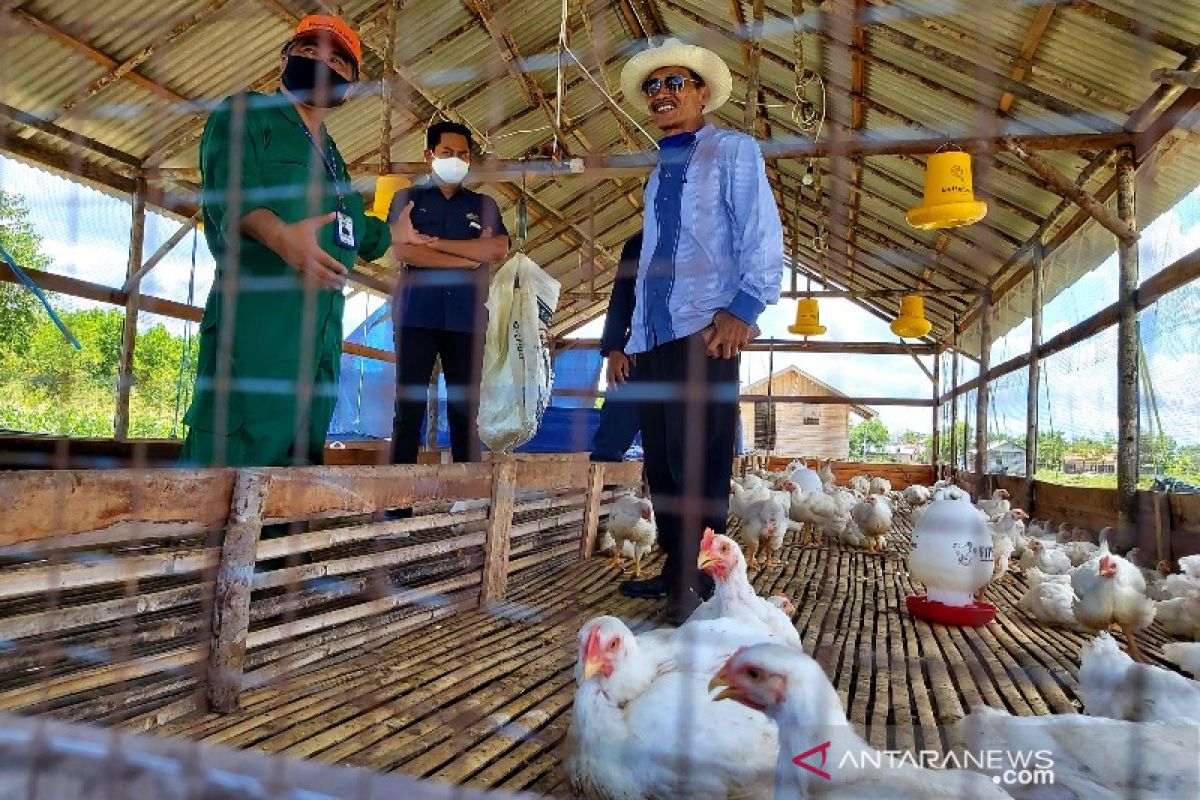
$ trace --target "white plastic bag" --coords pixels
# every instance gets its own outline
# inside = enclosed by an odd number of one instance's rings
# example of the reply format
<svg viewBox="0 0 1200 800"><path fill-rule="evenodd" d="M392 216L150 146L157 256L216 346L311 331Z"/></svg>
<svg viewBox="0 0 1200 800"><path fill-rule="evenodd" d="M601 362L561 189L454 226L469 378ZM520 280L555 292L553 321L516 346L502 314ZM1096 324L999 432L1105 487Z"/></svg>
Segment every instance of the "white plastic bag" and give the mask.
<svg viewBox="0 0 1200 800"><path fill-rule="evenodd" d="M557 307L561 284L522 253L517 253L498 270L491 283L486 304L488 315L478 417L480 438L492 452L508 453L530 440L537 431L551 394L553 373L549 341L549 324Z"/></svg>

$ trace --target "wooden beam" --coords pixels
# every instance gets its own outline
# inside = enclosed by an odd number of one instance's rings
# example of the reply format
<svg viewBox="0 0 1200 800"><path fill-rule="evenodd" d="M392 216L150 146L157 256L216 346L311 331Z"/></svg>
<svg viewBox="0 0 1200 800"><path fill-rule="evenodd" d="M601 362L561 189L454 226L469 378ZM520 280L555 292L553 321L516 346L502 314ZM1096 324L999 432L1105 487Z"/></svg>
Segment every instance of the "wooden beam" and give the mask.
<svg viewBox="0 0 1200 800"><path fill-rule="evenodd" d="M485 609L493 602L504 598L507 590L513 513L516 481L516 462L510 457L496 455L491 463L492 485L488 524L484 546L484 559L480 601L480 606Z"/></svg>
<svg viewBox="0 0 1200 800"><path fill-rule="evenodd" d="M1043 286L1044 285L1042 247L1035 250L1033 261L1031 304L1031 325L1030 356L1028 376L1026 420L1026 457L1025 474L1032 504L1033 484L1037 469L1037 440L1039 425L1039 394L1041 369L1040 352L1042 340Z"/></svg>
<svg viewBox="0 0 1200 800"><path fill-rule="evenodd" d="M227 4L229 0L210 0L202 7L178 22L149 45L141 49L94 80L64 103L53 117L57 118L68 112L78 104L100 93L107 87L127 76L149 59L160 48L170 44L201 25L204 21Z"/></svg>
<svg viewBox="0 0 1200 800"><path fill-rule="evenodd" d="M772 350L779 353L822 353L845 354L902 355L914 354L927 356L934 354L934 345L924 343L878 342L843 342L812 340L755 339L747 344L742 352L768 352ZM599 349L599 339L586 339L580 338L560 341L569 341L574 348L587 349Z"/></svg>
<svg viewBox="0 0 1200 800"><path fill-rule="evenodd" d="M980 347L979 380L976 401L976 422L975 439L976 453L974 467L977 481L976 490L977 497L982 499L986 494L987 479L986 468L987 426L989 390L990 340L992 308L990 294L985 294L982 298L979 335Z"/></svg>
<svg viewBox="0 0 1200 800"><path fill-rule="evenodd" d="M940 465L940 439L941 435L940 424L940 417L941 407L939 402L941 377L941 355L935 353L933 361L932 390L932 418L930 459L936 475Z"/></svg>
<svg viewBox="0 0 1200 800"><path fill-rule="evenodd" d="M128 276L125 283L120 290L127 293L139 287L142 279L170 253L195 226L201 215L199 210L189 220L182 225L143 263L137 269L133 274Z"/></svg>
<svg viewBox="0 0 1200 800"><path fill-rule="evenodd" d="M1017 82L1023 82L1031 66L1035 54L1046 32L1053 17L1056 7L1055 3L1047 3L1035 9L1033 18L1018 56L1015 60L1010 73L1010 78ZM1001 97L998 107L999 114L1007 115L1016 96L1006 90Z"/></svg>
<svg viewBox="0 0 1200 800"><path fill-rule="evenodd" d="M1041 176L1056 189L1061 196L1071 200L1115 235L1125 244L1131 244L1137 241L1137 234L1116 215L1083 188L1065 176L1039 155L1024 147L1019 143L1010 139L1002 139L1001 143L1003 147Z"/></svg>
<svg viewBox="0 0 1200 800"><path fill-rule="evenodd" d="M133 371L139 313L139 294L138 283L134 281L134 285L127 295L125 305L118 370L114 428L114 438L119 441L127 438L129 433L130 396L133 382ZM145 203L146 183L143 178L138 178L131 205L132 219L127 270L127 278L133 278L142 264L146 213Z"/></svg>
<svg viewBox="0 0 1200 800"><path fill-rule="evenodd" d="M1139 250L1135 239L1122 241L1118 248L1119 271L1117 304L1118 308L1117 335L1117 487L1120 509L1119 530L1124 537L1136 532L1138 504L1136 495L1140 461L1139 442L1139 369L1138 360L1139 344L1137 294L1139 271ZM1133 153L1125 148L1117 158L1117 207L1121 221L1132 230L1137 228L1135 198L1136 167Z"/></svg>
<svg viewBox="0 0 1200 800"><path fill-rule="evenodd" d="M238 470L227 526L224 537L214 591L212 635L207 686L207 702L212 711L230 714L238 709L243 673L249 624L250 601L256 550L263 523L264 510L269 489L269 481L265 474L256 470Z"/></svg>
<svg viewBox="0 0 1200 800"><path fill-rule="evenodd" d="M953 297L976 297L981 295L984 290L950 290L906 288L866 290L785 290L780 293L781 298L793 299L802 297L825 298L854 298L895 297L907 295Z"/></svg>
<svg viewBox="0 0 1200 800"><path fill-rule="evenodd" d="M89 137L8 105L0 103L0 116L8 119L27 129L47 135L65 143L72 148L115 161L123 166L137 169L140 165L138 159L116 148L109 146Z"/></svg>
<svg viewBox="0 0 1200 800"><path fill-rule="evenodd" d="M601 504L605 480L605 465L602 461L589 464L588 488L586 492L585 499L582 536L580 550L580 558L585 560L593 556L595 552L599 523Z"/></svg>
<svg viewBox="0 0 1200 800"><path fill-rule="evenodd" d="M100 51L91 45L59 29L23 8L16 8L9 12L12 16L56 41L82 55L107 70L111 70L120 66L120 62ZM122 74L122 78L173 103L187 103L184 97L144 76L135 70L130 70Z"/></svg>
<svg viewBox="0 0 1200 800"><path fill-rule="evenodd" d="M960 354L957 346L958 326L958 318L954 319L951 329L951 341L952 353L951 376L952 385L951 390L950 441L950 460L951 474L958 466L958 406L957 402L960 373ZM962 445L965 454L966 446L965 436ZM944 399L939 399L939 403L944 403Z"/></svg>

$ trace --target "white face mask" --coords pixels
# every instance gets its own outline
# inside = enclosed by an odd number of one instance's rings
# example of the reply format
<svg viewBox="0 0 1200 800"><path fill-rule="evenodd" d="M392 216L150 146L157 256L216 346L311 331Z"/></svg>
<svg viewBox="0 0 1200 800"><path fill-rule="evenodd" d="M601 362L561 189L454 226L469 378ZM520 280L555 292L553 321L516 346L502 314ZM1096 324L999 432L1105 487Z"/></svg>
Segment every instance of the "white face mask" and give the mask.
<svg viewBox="0 0 1200 800"><path fill-rule="evenodd" d="M456 157L444 158L434 157L431 165L433 173L442 181L448 184L455 185L462 183L468 173L469 163Z"/></svg>

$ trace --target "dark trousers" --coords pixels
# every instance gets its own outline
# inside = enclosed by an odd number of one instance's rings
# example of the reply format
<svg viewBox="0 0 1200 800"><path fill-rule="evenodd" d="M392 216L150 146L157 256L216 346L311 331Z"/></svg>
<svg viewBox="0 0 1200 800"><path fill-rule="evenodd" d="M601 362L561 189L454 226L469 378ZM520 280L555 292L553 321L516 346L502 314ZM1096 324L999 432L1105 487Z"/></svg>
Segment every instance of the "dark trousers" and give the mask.
<svg viewBox="0 0 1200 800"><path fill-rule="evenodd" d="M616 462L621 461L635 439L640 428L640 405L636 398L632 396L635 390L630 387L636 380L637 370L635 366L630 369L629 379L625 385L609 385L606 398L600 412L600 421L593 438L591 457L592 461Z"/></svg>
<svg viewBox="0 0 1200 800"><path fill-rule="evenodd" d="M697 334L662 345L636 357L638 395L645 398L640 404L640 418L647 479L655 510L659 543L666 554L663 575L669 585L669 602L681 603L690 589L701 595L707 582L697 568L700 541L706 526L721 534L726 530L729 490L736 428L740 359L714 359L707 357L702 336Z"/></svg>
<svg viewBox="0 0 1200 800"><path fill-rule="evenodd" d="M458 463L481 461L481 448L477 426L478 400L482 368L482 333L478 334L413 327L397 327L395 341L397 386L392 444L392 464L416 464L420 443L420 429L426 410L428 388L436 359L440 357L447 390L447 411L453 460Z"/></svg>

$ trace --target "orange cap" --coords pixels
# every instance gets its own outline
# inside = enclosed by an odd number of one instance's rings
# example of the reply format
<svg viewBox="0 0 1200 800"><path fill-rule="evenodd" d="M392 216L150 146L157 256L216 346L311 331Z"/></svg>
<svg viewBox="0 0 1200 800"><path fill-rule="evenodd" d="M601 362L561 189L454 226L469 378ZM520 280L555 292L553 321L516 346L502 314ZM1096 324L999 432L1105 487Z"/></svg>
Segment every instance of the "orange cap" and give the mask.
<svg viewBox="0 0 1200 800"><path fill-rule="evenodd" d="M356 67L361 67L362 59L362 48L360 39L347 23L338 17L330 15L313 14L305 17L298 23L293 35L293 39L298 39L302 37L328 35L335 44L339 45L349 54L353 57Z"/></svg>

